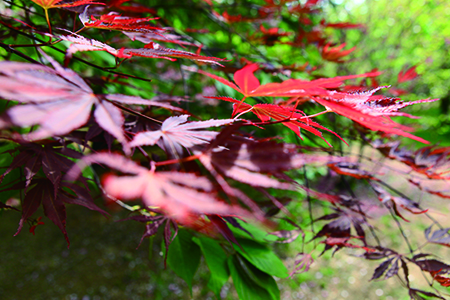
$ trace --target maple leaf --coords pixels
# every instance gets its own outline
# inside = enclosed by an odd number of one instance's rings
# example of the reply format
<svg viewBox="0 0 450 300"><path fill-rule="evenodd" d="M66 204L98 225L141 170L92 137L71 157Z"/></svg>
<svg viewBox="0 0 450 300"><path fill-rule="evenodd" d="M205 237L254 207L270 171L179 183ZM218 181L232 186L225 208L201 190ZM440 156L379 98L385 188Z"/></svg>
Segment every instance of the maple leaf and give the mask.
<svg viewBox="0 0 450 300"><path fill-rule="evenodd" d="M414 66L410 68L409 69L400 71L398 75L397 82L400 83L407 81L409 81L415 79L418 75L416 71L416 67L418 66Z"/></svg>
<svg viewBox="0 0 450 300"><path fill-rule="evenodd" d="M218 132L201 130L203 131L197 131L196 129L215 127L229 124L237 120L234 119L214 120L213 119L205 121L193 122L187 122L188 115L170 117L163 122L160 130L152 131L147 131L138 133L131 142L129 146L134 147L144 145L155 145L161 138L162 140L161 145L163 149L175 149L177 153L182 153L182 147L189 148L195 145L208 143L218 135Z"/></svg>
<svg viewBox="0 0 450 300"><path fill-rule="evenodd" d="M15 236L20 233L26 220L28 220L42 204L44 210L44 214L59 228L64 235L69 248L70 244L66 229L66 212L65 203L80 205L99 212L106 216L109 213L107 213L95 205L87 190L75 184L64 182L58 183L58 186L55 191L55 183L47 178L41 178L37 179L33 179L29 185L33 187L26 192L25 196L22 202L22 216Z"/></svg>
<svg viewBox="0 0 450 300"><path fill-rule="evenodd" d="M82 154L67 147L57 147L62 145L56 142L44 144L37 144L20 141L15 141L20 143L21 145L13 150L15 152L20 151L13 159L11 163L0 177L0 183L2 182L3 178L13 170L19 168L24 167L25 183L25 192L36 174L42 169L45 175L55 186L55 191L59 189L59 185L63 173L67 172L74 164L69 158L78 159L82 157ZM82 182L87 186L87 181Z"/></svg>
<svg viewBox="0 0 450 300"><path fill-rule="evenodd" d="M341 58L348 55L356 49L356 47L346 50L341 50L346 46L346 42L338 46L331 48L329 43L322 48L321 54L322 58L328 61L336 62L338 63L342 63L344 62Z"/></svg>
<svg viewBox="0 0 450 300"><path fill-rule="evenodd" d="M105 5L104 3L91 1L89 0L81 0L69 2L66 2L62 0L31 0L35 3L39 5L46 10L52 8L59 8L72 7L84 5L89 4L94 4Z"/></svg>
<svg viewBox="0 0 450 300"><path fill-rule="evenodd" d="M139 222L146 223L146 229L139 243L138 249L144 239L155 235L160 227L165 223L166 223L165 227L170 226L170 222L175 227L176 231L173 237L169 233L169 236L166 236L166 232L170 232L170 230L164 229L166 245L166 253L171 242L175 237L177 233L178 229L177 224L167 217L163 215L146 215L149 213L142 215L135 215L119 221L134 220ZM154 213L158 211L155 211L150 209L150 213Z"/></svg>
<svg viewBox="0 0 450 300"><path fill-rule="evenodd" d="M404 136L427 144L428 141L407 132L412 130L412 128L399 124L391 120L388 116L401 116L412 117L411 115L397 111L397 110L413 104L437 101L437 99L424 99L405 103L396 101L399 99L387 98L381 96L373 95L375 92L383 87L378 88L364 92L356 93L352 94L336 92L332 97L312 97L313 100L329 109L329 110L346 117L361 125L374 131L379 131Z"/></svg>
<svg viewBox="0 0 450 300"><path fill-rule="evenodd" d="M372 72L358 75L340 76L332 78L323 78L310 81L297 79L289 79L281 83L270 83L263 85L261 85L258 79L254 76L254 72L259 68L258 64L254 63L246 66L234 73L234 79L235 83L229 81L221 77L198 69L197 72L214 79L228 86L244 95L243 100L248 97L277 97L324 96L330 96L336 93L328 90L330 88L336 88L343 84L345 80L364 77L374 77L380 75L382 72ZM185 68L190 71L195 71L193 68Z"/></svg>
<svg viewBox="0 0 450 300"><path fill-rule="evenodd" d="M261 96L274 97L309 97L333 112L344 116L372 130L400 135L425 143L429 143L425 140L406 132L413 129L396 123L386 116L411 116L404 113L397 112L397 110L413 104L436 101L436 99L424 99L406 103L395 101L398 99L392 99L374 95L375 92L384 87L379 87L369 91L352 94L327 90L330 88L337 88L342 84L344 80L361 77L369 77L378 76L381 72L373 72L357 75L344 76L331 78L324 78L310 81L291 79L285 81L281 83L269 83L264 85L260 85L259 81L253 74L258 68L258 64L250 64L235 73L234 76L235 84L223 78L200 70L198 72L214 79L230 87L244 95L243 101L248 97L257 97Z"/></svg>
<svg viewBox="0 0 450 300"><path fill-rule="evenodd" d="M373 189L378 196L378 199L384 204L388 205L388 207L393 209L394 213L405 221L410 222L402 216L398 210L398 206L414 214L421 214L426 213L429 209L421 210L419 203L414 202L411 200L403 197L397 196L393 196L376 183L370 182Z"/></svg>
<svg viewBox="0 0 450 300"><path fill-rule="evenodd" d="M60 143L54 142L39 144L29 143L22 141L18 141L21 145L13 150L13 152L20 151L14 158L9 166L0 178L0 182L9 173L15 169L23 167L24 169L25 181L21 182L10 189L24 191L25 196L22 202L22 215L16 235L20 232L25 222L34 214L41 204L44 209L44 213L54 224L58 226L69 242L65 228L66 217L65 210L65 204L71 204L80 205L92 210L97 211L106 216L109 215L96 205L91 197L88 189L87 178L81 177L78 179L83 186L67 182L61 179L65 173L74 167L74 162L70 159L77 159L81 158L82 154L67 147L58 147ZM44 178L35 175L41 170L45 176ZM34 230L39 223L35 223L29 230Z"/></svg>
<svg viewBox="0 0 450 300"><path fill-rule="evenodd" d="M0 120L0 128L12 125L27 126L39 124L40 128L33 132L27 134L26 138L30 140L37 140L56 135L63 135L85 124L89 118L92 106L95 106L94 117L99 126L117 139L123 145L124 151L129 152L129 147L123 131L124 118L120 110L111 102L117 102L125 104L131 104L167 107L172 107L167 104L131 96L119 95L113 95L97 96L81 77L71 70L63 68L49 57L55 69L40 65L12 62L0 62L0 96L5 99L18 101L25 104L15 106L7 110L4 116Z"/></svg>
<svg viewBox="0 0 450 300"><path fill-rule="evenodd" d="M277 176L283 171L298 168L306 164L312 164L316 163L321 164L341 158L317 155L309 155L305 153L298 153L298 147L291 144L281 143L277 143L273 141L259 141L241 137L233 136L227 136L229 132L226 127L209 146L211 148L205 152L203 149L194 149L194 154L198 155L199 159L207 169L214 172L216 170L228 177L247 184L266 188L270 187L280 189L295 190L298 188L291 183L285 182L281 182L263 173L271 174Z"/></svg>
<svg viewBox="0 0 450 300"><path fill-rule="evenodd" d="M271 118L277 121L281 121L282 124L293 131L302 139L300 132L300 128L308 131L319 137L327 143L327 145L331 146L328 142L322 135L322 134L317 128L333 133L335 135L345 143L346 143L339 135L328 129L313 121L300 110L293 111L291 107L272 104L257 104L252 106L232 98L226 97L205 97L208 98L217 99L235 103L233 104L234 109L232 114L233 116L239 113L253 112L261 121L266 122L270 120Z"/></svg>
<svg viewBox="0 0 450 300"><path fill-rule="evenodd" d="M143 23L157 19L158 18L134 18L125 16L112 12L106 15L101 15L98 19L93 16L89 18L88 14L88 10L89 6L87 6L82 14L79 15L80 20L86 28L91 28L106 29L111 30L126 31L146 33L151 33L165 30L161 28L149 25Z"/></svg>
<svg viewBox="0 0 450 300"><path fill-rule="evenodd" d="M261 16L255 17L247 17L240 15L242 14L235 15L231 15L227 12L226 11L221 14L215 11L212 11L212 13L215 17L224 22L229 23L248 22L253 22L259 19L263 18L263 19L267 17L267 14L265 14L261 11L259 11L260 15Z"/></svg>
<svg viewBox="0 0 450 300"><path fill-rule="evenodd" d="M425 230L425 236L428 241L428 242L442 245L448 247L450 247L450 236L449 232L450 228L444 228L434 231L431 235L431 228L434 226L432 225Z"/></svg>
<svg viewBox="0 0 450 300"><path fill-rule="evenodd" d="M311 254L299 253L296 256L295 262L294 263L295 267L290 274L291 277L296 274L304 273L309 271L311 265L313 264L314 260Z"/></svg>
<svg viewBox="0 0 450 300"><path fill-rule="evenodd" d="M221 58L205 56L198 54L192 53L187 51L179 50L168 48L162 46L157 43L151 42L144 47L146 48L132 49L123 49L122 53L126 56L136 56L152 58L160 58L169 60L174 61L174 58L184 58L194 60L201 62L214 64L224 67L218 61L226 61L226 59L221 59Z"/></svg>
<svg viewBox="0 0 450 300"><path fill-rule="evenodd" d="M328 23L324 20L326 19L322 19L320 23L322 26L331 28L346 29L354 29L358 28L363 29L366 27L362 24L356 24L348 22L330 23Z"/></svg>
<svg viewBox="0 0 450 300"><path fill-rule="evenodd" d="M368 179L376 181L380 180L375 177L369 172L364 170L361 170L357 164L354 164L343 162L340 163L334 163L328 164L328 167L332 170L338 174L343 175L349 176L353 177L357 179Z"/></svg>
<svg viewBox="0 0 450 300"><path fill-rule="evenodd" d="M384 144L377 140L371 144L379 150L382 154L391 159L399 161L409 166L413 171L424 175L430 179L441 179L445 180L450 178L447 174L450 172L450 147L439 147L439 148L431 146L424 147L414 152L399 147L400 142L392 142Z"/></svg>
<svg viewBox="0 0 450 300"><path fill-rule="evenodd" d="M336 247L333 252L333 254L345 247L348 248L363 249L367 251L368 252L375 251L372 249L364 246L358 245L357 245L347 242L351 239L357 239L360 237L356 237L350 236L352 237L328 237L323 241L320 243L325 244L325 248L322 253L323 253L335 247Z"/></svg>
<svg viewBox="0 0 450 300"><path fill-rule="evenodd" d="M88 156L82 159L79 163L81 168L88 164L97 163L106 165L109 167L130 175L126 176L107 175L103 179L103 184L106 195L123 200L131 200L141 198L145 206L151 207L155 207L162 210L172 218L185 222L193 214L210 214L227 215L236 213L243 214L243 210L229 205L217 199L213 193L213 186L209 180L204 177L199 177L191 173L171 172L156 172L153 168L149 170L118 154L100 153ZM79 169L73 169L67 174L67 178L71 180L75 179L79 173Z"/></svg>
<svg viewBox="0 0 450 300"><path fill-rule="evenodd" d="M262 42L264 44L270 46L275 44L279 39L281 37L292 35L292 33L290 32L280 32L280 28L272 28L266 29L261 23L260 28L260 30L262 34L262 36L258 37L257 35L253 35L249 38L252 39L250 40Z"/></svg>
<svg viewBox="0 0 450 300"><path fill-rule="evenodd" d="M147 33L137 32L123 31L123 33L127 36L133 41L137 40L143 43L148 44L154 41L164 42L169 43L171 43L183 46L183 45L188 46L201 47L201 45L200 45L186 41L181 40L182 37L178 35L165 33L164 34L160 33L153 33L149 32Z"/></svg>
<svg viewBox="0 0 450 300"><path fill-rule="evenodd" d="M118 50L108 45L96 40L92 39L88 39L75 33L71 33L70 35L61 35L57 37L60 39L71 43L66 53L66 58L71 58L74 53L81 51L105 51L116 57L123 58L131 58L132 56L123 54L123 50Z"/></svg>

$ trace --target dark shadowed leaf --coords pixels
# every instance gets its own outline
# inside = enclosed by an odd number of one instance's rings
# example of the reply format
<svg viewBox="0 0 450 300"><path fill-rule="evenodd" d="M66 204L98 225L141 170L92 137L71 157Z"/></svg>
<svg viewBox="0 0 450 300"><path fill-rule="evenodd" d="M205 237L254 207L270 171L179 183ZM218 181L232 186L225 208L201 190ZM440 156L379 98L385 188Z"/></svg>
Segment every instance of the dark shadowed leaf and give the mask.
<svg viewBox="0 0 450 300"><path fill-rule="evenodd" d="M40 185L41 181L36 181L31 183L37 185L29 190L25 196L22 202L22 216L20 221L19 226L15 235L19 234L23 226L25 221L36 212L40 205L44 196L45 191L47 190L45 184L41 184Z"/></svg>
<svg viewBox="0 0 450 300"><path fill-rule="evenodd" d="M274 298L272 294L267 290L267 287L262 287L257 283L251 279L248 273L242 267L241 262L236 254L228 258L228 265L234 285L238 294L240 299L245 300L252 300L256 299L267 300L274 300L279 298ZM270 276L262 272L258 275L266 278L263 278L268 281L268 277L271 278Z"/></svg>
<svg viewBox="0 0 450 300"><path fill-rule="evenodd" d="M371 279L369 280L374 280L380 278L386 271L391 264L394 258L391 258L381 263L375 270Z"/></svg>
<svg viewBox="0 0 450 300"><path fill-rule="evenodd" d="M450 270L450 265L444 263L440 261L433 259L424 259L422 260L418 260L412 261L423 270L429 272L442 272L440 271L449 272Z"/></svg>
<svg viewBox="0 0 450 300"><path fill-rule="evenodd" d="M399 268L399 258L398 258L394 260L391 266L388 271L387 271L385 275L385 279L387 279L393 276L398 274Z"/></svg>

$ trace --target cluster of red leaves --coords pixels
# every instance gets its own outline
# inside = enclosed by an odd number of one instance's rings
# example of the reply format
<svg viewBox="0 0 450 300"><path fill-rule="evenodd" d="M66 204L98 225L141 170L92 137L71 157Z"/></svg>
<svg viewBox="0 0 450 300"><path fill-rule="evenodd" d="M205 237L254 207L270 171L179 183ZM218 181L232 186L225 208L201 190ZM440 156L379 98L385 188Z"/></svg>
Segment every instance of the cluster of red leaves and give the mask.
<svg viewBox="0 0 450 300"><path fill-rule="evenodd" d="M230 87L244 95L243 100L235 105L233 114L252 110L263 121L273 118L278 121L287 120L284 124L299 134L298 127L306 129L318 136L322 135L311 127L325 128L313 122L306 116L300 116L295 107L284 107L274 104L259 104L252 106L242 103L247 97L294 97L310 99L322 105L328 110L344 116L374 131L378 131L405 136L427 144L426 141L407 132L410 128L396 123L388 117L393 116L411 116L397 111L402 108L412 104L435 101L436 100L420 100L408 103L399 102L395 99L372 95L382 87L359 93L348 93L335 90L342 85L344 80L362 77L372 77L380 75L379 71L358 75L344 76L332 78L326 78L309 81L296 79L291 79L278 83L269 83L262 86L253 73L258 69L258 64L250 64L235 73L234 78L236 84L213 74L199 70L198 72L208 76ZM235 102L235 100L220 96L218 99Z"/></svg>

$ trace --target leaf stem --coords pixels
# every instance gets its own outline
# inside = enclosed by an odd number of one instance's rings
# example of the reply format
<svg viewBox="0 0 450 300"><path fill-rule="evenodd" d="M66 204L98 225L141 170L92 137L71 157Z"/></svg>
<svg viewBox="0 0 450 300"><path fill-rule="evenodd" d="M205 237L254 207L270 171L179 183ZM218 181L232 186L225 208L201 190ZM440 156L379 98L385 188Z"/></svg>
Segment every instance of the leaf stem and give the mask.
<svg viewBox="0 0 450 300"><path fill-rule="evenodd" d="M48 9L46 8L44 8L46 20L49 28L49 32L51 36L52 34L52 29L51 24L48 13ZM50 39L49 42L53 41L52 40L52 38L50 35Z"/></svg>
<svg viewBox="0 0 450 300"><path fill-rule="evenodd" d="M156 167L160 166L172 164L186 162L198 159L201 156L199 155L193 155L191 156L179 159L174 159L160 162L156 162L155 165Z"/></svg>

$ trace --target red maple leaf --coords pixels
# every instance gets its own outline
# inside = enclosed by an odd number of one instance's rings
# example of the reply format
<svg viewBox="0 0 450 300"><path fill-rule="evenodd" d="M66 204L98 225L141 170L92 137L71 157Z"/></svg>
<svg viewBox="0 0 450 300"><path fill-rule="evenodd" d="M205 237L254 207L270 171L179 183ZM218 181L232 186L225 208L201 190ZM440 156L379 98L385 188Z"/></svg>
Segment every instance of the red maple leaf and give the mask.
<svg viewBox="0 0 450 300"><path fill-rule="evenodd" d="M163 28L152 26L143 23L157 19L158 18L134 18L121 15L113 12L106 15L101 15L98 19L92 15L89 19L88 12L88 6L84 11L79 17L84 26L88 28L93 28L113 30L123 31L140 32L145 33L149 32L152 33L156 31L164 31Z"/></svg>
<svg viewBox="0 0 450 300"><path fill-rule="evenodd" d="M330 43L327 43L322 49L321 54L322 58L328 61L336 62L338 63L342 63L344 62L341 58L348 55L356 49L356 47L347 50L343 50L343 49L346 45L346 43L344 43L340 45L335 47L331 47Z"/></svg>
<svg viewBox="0 0 450 300"><path fill-rule="evenodd" d="M382 72L372 72L358 75L340 76L332 78L323 78L310 81L297 79L289 79L280 83L270 83L263 85L261 85L258 79L254 76L254 72L259 68L258 64L254 63L248 65L234 73L234 83L216 75L200 70L197 71L197 72L214 79L230 87L244 95L243 100L248 97L289 97L312 96L323 96L332 95L337 92L328 91L331 88L336 88L342 85L345 80L364 77L374 77L380 75ZM187 70L193 71L195 70L187 68Z"/></svg>
<svg viewBox="0 0 450 300"><path fill-rule="evenodd" d="M172 218L185 222L191 218L192 214L196 215L201 214L216 214L220 215L241 214L245 214L243 210L237 207L231 206L221 201L215 196L212 183L205 177L200 177L194 174L177 172L156 172L154 167L149 170L126 158L118 154L104 153L100 153L85 157L79 164L83 169L86 164L96 163L105 165L109 167L130 175L123 176L109 175L103 178L103 184L106 195L122 200L131 200L141 198L145 206L161 209ZM79 174L79 169L74 168L66 174L68 179L75 179Z"/></svg>
<svg viewBox="0 0 450 300"><path fill-rule="evenodd" d="M407 81L409 81L415 79L418 75L416 71L416 66L414 66L406 70L403 70L399 72L397 82L400 83Z"/></svg>
<svg viewBox="0 0 450 300"><path fill-rule="evenodd" d="M260 30L262 34L262 36L254 35L251 36L250 39L251 40L260 42L266 45L274 45L275 42L279 41L280 36L281 37L288 36L292 34L291 32L280 32L280 28L272 28L266 29L261 23L260 28Z"/></svg>
<svg viewBox="0 0 450 300"><path fill-rule="evenodd" d="M81 0L69 2L59 3L64 1L62 0L31 0L34 2L39 5L46 10L52 8L53 8L74 7L89 4L94 4L105 5L104 3L96 2L88 0Z"/></svg>
<svg viewBox="0 0 450 300"><path fill-rule="evenodd" d="M253 74L258 68L258 64L250 64L239 70L234 75L234 80L236 84L216 75L199 70L198 72L214 79L230 87L244 95L242 102L248 97L308 97L324 106L329 110L346 117L372 130L405 136L424 143L428 143L427 141L419 137L413 135L404 131L411 131L412 129L406 126L401 125L391 120L388 116L406 116L411 117L411 115L402 113L396 111L402 108L414 104L419 103L436 101L436 99L427 99L419 100L407 103L397 101L398 99L387 98L382 96L372 95L377 91L384 87L379 87L375 89L364 92L356 93L350 93L334 91L329 89L335 89L342 85L344 80L362 77L372 77L380 75L380 72L373 72L357 75L353 75L330 78L323 78L310 81L294 79L290 79L279 83L269 83L261 86L259 81Z"/></svg>
<svg viewBox="0 0 450 300"><path fill-rule="evenodd" d="M173 49L164 47L157 43L151 42L144 47L146 48L132 49L123 49L122 51L123 55L128 56L136 56L152 58L160 58L169 60L174 61L174 58L184 58L206 63L210 63L222 66L218 61L225 61L227 60L215 57L204 56L199 54L193 53L186 51Z"/></svg>
<svg viewBox="0 0 450 300"><path fill-rule="evenodd" d="M294 112L292 107L270 104L257 104L252 106L246 103L242 103L235 99L227 97L205 97L208 98L219 99L235 103L234 105L233 116L239 113L252 112L263 122L268 122L271 118L282 123L285 126L292 130L301 138L300 129L306 130L321 138L330 146L331 146L325 138L323 138L322 134L317 128L333 133L345 143L346 143L341 137L332 131L311 120L309 116L305 115L302 111L295 109Z"/></svg>
<svg viewBox="0 0 450 300"><path fill-rule="evenodd" d="M362 24L358 24L346 22L332 23L326 23L326 22L323 18L320 23L322 26L331 28L346 29L354 29L359 28L363 29L366 27Z"/></svg>
<svg viewBox="0 0 450 300"><path fill-rule="evenodd" d="M384 87L379 87L372 90L353 94L336 92L332 97L312 97L313 100L324 106L329 110L346 117L374 131L380 131L403 136L425 143L429 142L405 131L412 131L412 128L397 123L388 118L391 116L401 116L412 117L411 115L396 111L407 106L419 103L430 102L436 101L438 99L425 99L409 102L398 101L398 98L388 98L372 94Z"/></svg>

